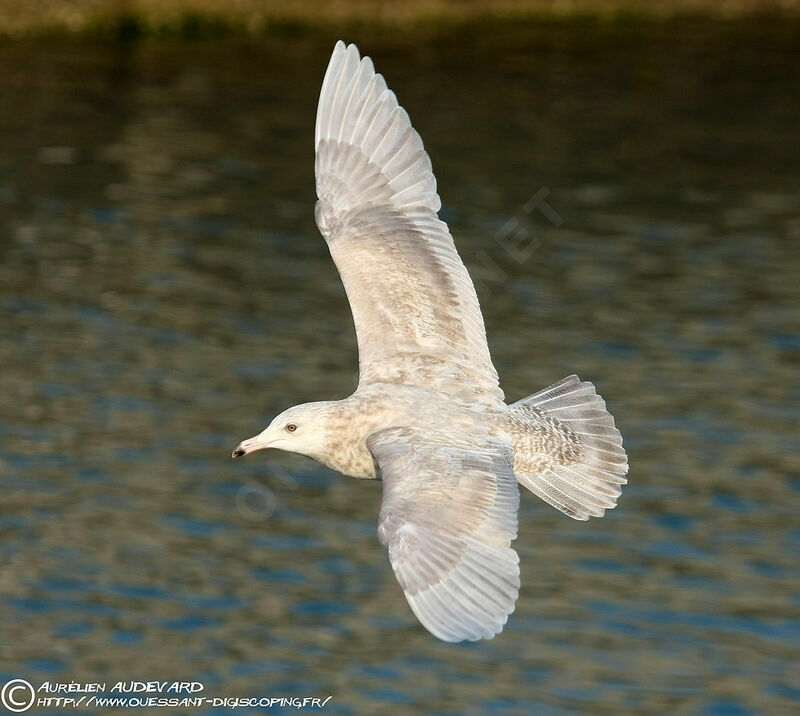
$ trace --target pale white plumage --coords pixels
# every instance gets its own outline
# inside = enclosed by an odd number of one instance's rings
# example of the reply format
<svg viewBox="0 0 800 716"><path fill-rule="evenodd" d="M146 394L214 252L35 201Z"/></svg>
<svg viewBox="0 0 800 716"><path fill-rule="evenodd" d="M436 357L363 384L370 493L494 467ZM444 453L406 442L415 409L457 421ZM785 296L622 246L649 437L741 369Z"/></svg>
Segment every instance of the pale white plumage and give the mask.
<svg viewBox="0 0 800 716"><path fill-rule="evenodd" d="M627 459L623 449L621 436L603 400L590 382L581 382L577 376L572 375L514 404L511 409L512 424L519 424L519 430L512 429L515 445L515 471L521 485L574 519L585 520L591 516L602 517L605 510L615 506L627 473ZM554 449L552 436L564 436L567 446L570 438L580 446L580 460L568 460L565 450ZM541 426L539 430L529 430L531 423Z"/></svg>
<svg viewBox="0 0 800 716"><path fill-rule="evenodd" d="M343 281L353 313L359 352L359 387L348 399L295 406L277 416L264 432L240 444L234 457L268 446L306 454L339 471L360 478L383 478L383 496L378 533L413 612L430 632L447 642L490 638L500 631L514 608L520 587L518 558L510 544L517 536L518 482L575 520L601 515L615 505L628 468L619 430L592 385L572 376L509 407L505 403L489 353L483 321L475 291L445 223L437 217L440 204L429 158L407 115L368 58L361 59L356 48L339 42L335 47L322 85L315 129L317 201L314 215Z"/></svg>
<svg viewBox="0 0 800 716"><path fill-rule="evenodd" d="M488 350L482 315L471 280L458 255L447 227L436 215L440 205L430 161L406 113L367 57L360 61L355 45L336 44L322 87L316 122L316 178L318 198L315 214L347 291L357 331L361 382L380 382L401 375L404 382L421 383L453 394L497 404L504 400Z"/></svg>
<svg viewBox="0 0 800 716"><path fill-rule="evenodd" d="M450 641L489 638L501 630L518 597L519 583L518 557L509 544L517 535L518 488L513 469L513 455L509 441L472 431L459 436L459 431L394 427L378 431L367 438L367 446L379 464L384 483L378 537L388 547L391 563L413 611L426 628L438 637Z"/></svg>

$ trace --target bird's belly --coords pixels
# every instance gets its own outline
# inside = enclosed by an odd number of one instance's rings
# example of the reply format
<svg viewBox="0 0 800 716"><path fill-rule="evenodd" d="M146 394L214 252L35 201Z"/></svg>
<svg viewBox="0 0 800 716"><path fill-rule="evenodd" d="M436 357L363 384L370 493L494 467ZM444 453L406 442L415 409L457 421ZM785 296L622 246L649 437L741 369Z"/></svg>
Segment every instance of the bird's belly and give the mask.
<svg viewBox="0 0 800 716"><path fill-rule="evenodd" d="M323 459L317 458L329 467L345 475L363 479L381 479L372 455L366 446L367 437L385 428L410 427L436 431L443 426L452 427L459 426L468 431L477 427L484 429L495 421L482 410L470 410L429 388L411 385L391 385L377 383L362 387L346 402L342 423L332 439L329 435Z"/></svg>

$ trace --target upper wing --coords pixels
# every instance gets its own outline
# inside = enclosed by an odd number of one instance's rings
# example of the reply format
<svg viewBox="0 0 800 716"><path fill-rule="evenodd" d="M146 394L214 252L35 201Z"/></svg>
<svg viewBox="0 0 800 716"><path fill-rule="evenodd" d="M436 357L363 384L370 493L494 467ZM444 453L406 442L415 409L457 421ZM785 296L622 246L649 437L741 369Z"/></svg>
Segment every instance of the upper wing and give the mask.
<svg viewBox="0 0 800 716"><path fill-rule="evenodd" d="M498 438L484 437L476 441L458 440L452 435L399 427L379 431L367 437L367 444L382 472L383 496L378 529L379 540L388 547L391 564L411 607L422 624L438 638L448 641L488 639L501 631L517 599L520 586L518 556L509 544L516 537L519 496L510 445Z"/></svg>
<svg viewBox="0 0 800 716"><path fill-rule="evenodd" d="M486 342L485 328L473 284L458 254L446 224L437 218L440 203L428 155L417 132L369 58L360 59L357 47L336 43L320 94L315 134L317 203L314 214L344 283L354 317L358 342L361 383L387 381L432 386L453 396L494 403L504 400Z"/></svg>

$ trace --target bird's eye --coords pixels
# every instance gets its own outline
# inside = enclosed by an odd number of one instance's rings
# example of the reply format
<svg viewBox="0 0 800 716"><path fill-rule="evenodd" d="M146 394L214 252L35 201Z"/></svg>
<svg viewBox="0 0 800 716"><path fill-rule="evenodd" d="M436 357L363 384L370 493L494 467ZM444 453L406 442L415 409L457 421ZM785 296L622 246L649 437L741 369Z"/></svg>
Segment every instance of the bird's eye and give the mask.
<svg viewBox="0 0 800 716"><path fill-rule="evenodd" d="M297 428L296 424L292 423L290 423L285 426L285 429L289 432L294 432Z"/></svg>

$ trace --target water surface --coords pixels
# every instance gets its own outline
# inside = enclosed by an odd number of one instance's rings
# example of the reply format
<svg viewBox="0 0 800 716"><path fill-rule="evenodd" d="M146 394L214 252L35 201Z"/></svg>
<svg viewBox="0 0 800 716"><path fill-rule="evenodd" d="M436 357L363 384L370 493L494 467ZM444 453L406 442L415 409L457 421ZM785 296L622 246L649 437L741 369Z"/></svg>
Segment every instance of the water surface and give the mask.
<svg viewBox="0 0 800 716"><path fill-rule="evenodd" d="M347 396L357 380L354 333L343 289L312 219L314 106L333 37L280 36L260 42L146 43L116 46L40 42L0 48L0 490L0 676L42 681L201 680L212 696L334 695L327 712L346 714L779 714L800 706L800 551L798 435L800 165L800 55L795 27L685 24L639 28L547 27L488 28L423 35L353 33L406 105L432 156L447 221L479 288L493 356L510 401L575 372L597 384L622 430L632 467L618 510L590 523L572 522L529 494L523 494L519 542L524 589L505 632L491 642L452 646L435 641L413 619L375 535L381 486L343 478L303 458L273 452L231 463L230 450L290 403Z"/></svg>

